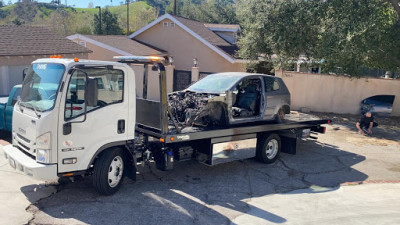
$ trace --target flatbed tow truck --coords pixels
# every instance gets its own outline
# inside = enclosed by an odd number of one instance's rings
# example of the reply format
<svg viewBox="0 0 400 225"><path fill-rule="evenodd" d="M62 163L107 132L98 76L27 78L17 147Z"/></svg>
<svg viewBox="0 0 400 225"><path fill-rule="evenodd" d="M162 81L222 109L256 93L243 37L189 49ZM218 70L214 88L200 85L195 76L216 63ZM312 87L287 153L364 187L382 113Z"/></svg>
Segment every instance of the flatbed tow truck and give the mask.
<svg viewBox="0 0 400 225"><path fill-rule="evenodd" d="M9 160L9 164L18 171L34 178L42 180L55 180L61 177L92 176L93 184L99 193L106 195L116 193L126 175L135 181L138 165L154 161L159 170L172 170L175 162L194 159L211 166L226 162L254 157L263 163L274 163L280 152L295 154L298 138L317 138L312 134L325 133L324 124L330 123L330 120L311 119L304 117L288 117L284 123L251 123L227 127L200 129L182 133L172 121L168 119L171 114L168 104L164 58L154 57L126 56L128 57L116 57L120 62L52 58L36 60L29 69L22 88L21 98L14 109L12 139L13 144L5 147L5 157ZM150 64L159 73L160 102L136 97L135 75L129 64L133 63ZM31 87L42 83L54 83L59 86L57 94L50 99L32 101ZM148 71L144 71L144 96L146 96L148 77Z"/></svg>

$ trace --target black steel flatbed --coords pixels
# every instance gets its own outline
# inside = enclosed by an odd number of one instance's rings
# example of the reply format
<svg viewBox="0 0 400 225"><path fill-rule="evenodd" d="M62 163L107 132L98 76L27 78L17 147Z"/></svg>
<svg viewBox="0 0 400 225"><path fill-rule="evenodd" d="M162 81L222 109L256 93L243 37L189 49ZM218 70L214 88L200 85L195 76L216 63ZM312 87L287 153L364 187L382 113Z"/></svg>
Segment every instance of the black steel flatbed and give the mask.
<svg viewBox="0 0 400 225"><path fill-rule="evenodd" d="M319 128L321 124L326 124L330 123L330 120L324 119L312 119L308 120L298 121L294 120L288 120L284 123L280 124L266 123L261 124L257 123L251 124L245 124L240 126L236 126L228 128L203 130L194 132L183 133L173 134L162 134L159 130L144 126L139 125L136 127L136 131L157 138L162 139L166 144L171 143L175 143L205 139L226 137L233 136L251 134L265 132L274 132L286 130L297 129L306 129Z"/></svg>

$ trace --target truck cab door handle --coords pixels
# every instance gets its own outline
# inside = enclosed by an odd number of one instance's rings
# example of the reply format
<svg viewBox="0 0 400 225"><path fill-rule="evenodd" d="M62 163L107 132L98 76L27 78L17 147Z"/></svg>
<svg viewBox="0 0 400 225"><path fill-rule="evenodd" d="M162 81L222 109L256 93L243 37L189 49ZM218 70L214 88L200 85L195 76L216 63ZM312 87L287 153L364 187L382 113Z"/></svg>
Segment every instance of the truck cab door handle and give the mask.
<svg viewBox="0 0 400 225"><path fill-rule="evenodd" d="M120 134L125 132L125 120L118 120L118 124L117 133Z"/></svg>

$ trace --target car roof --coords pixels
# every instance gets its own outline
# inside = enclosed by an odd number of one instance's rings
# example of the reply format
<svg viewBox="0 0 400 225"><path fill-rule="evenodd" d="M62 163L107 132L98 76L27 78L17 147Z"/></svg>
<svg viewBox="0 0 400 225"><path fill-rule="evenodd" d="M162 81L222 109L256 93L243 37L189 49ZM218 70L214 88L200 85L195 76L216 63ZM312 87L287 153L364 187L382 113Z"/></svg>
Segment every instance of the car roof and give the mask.
<svg viewBox="0 0 400 225"><path fill-rule="evenodd" d="M277 78L276 76L264 74L255 73L239 72L225 72L221 73L214 73L209 75L213 75L230 76L240 77L255 76L265 76Z"/></svg>

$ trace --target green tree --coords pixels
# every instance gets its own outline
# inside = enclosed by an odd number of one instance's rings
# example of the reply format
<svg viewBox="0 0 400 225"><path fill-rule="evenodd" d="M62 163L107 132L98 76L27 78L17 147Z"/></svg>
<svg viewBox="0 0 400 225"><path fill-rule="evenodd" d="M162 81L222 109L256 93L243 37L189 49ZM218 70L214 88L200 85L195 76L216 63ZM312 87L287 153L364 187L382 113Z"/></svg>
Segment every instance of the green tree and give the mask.
<svg viewBox="0 0 400 225"><path fill-rule="evenodd" d="M11 22L15 25L20 26L20 25L25 24L25 22L20 20L17 18L16 18Z"/></svg>
<svg viewBox="0 0 400 225"><path fill-rule="evenodd" d="M0 1L0 8L4 7L4 2L1 0Z"/></svg>
<svg viewBox="0 0 400 225"><path fill-rule="evenodd" d="M256 59L260 57L268 61L273 61L277 64L297 61L299 55L304 55L312 61L318 61L322 60L324 72L344 73L359 77L360 67L379 68L395 71L400 69L400 48L399 43L400 31L399 20L400 14L392 4L392 0L331 0L327 1L315 0L292 0L288 1L282 0L242 0L237 8L237 12L239 17L244 35L239 42L241 49L239 53L243 58Z"/></svg>
<svg viewBox="0 0 400 225"><path fill-rule="evenodd" d="M122 30L118 23L118 20L117 15L111 12L106 8L107 9L102 10L101 17L101 31L100 28L100 19L98 14L94 14L93 25L93 29L95 34L112 35L117 35L122 34Z"/></svg>
<svg viewBox="0 0 400 225"><path fill-rule="evenodd" d="M158 9L159 13L159 15L161 15L165 14L166 7L172 2L174 1L172 0L145 0L146 3Z"/></svg>
<svg viewBox="0 0 400 225"><path fill-rule="evenodd" d="M23 0L21 1L16 3L16 7L14 9L14 13L17 15L18 19L22 20L27 23L32 23L37 13L37 3L29 0Z"/></svg>
<svg viewBox="0 0 400 225"><path fill-rule="evenodd" d="M178 0L178 5L177 10L178 16L209 23L213 23L234 24L238 22L236 15L236 5L233 0ZM173 10L173 0L166 8L166 12L172 14Z"/></svg>
<svg viewBox="0 0 400 225"><path fill-rule="evenodd" d="M57 33L63 36L66 36L76 32L74 27L75 21L76 23L75 18L71 12L66 10L63 8L57 8L52 14L51 12L50 22L51 20L52 29Z"/></svg>

